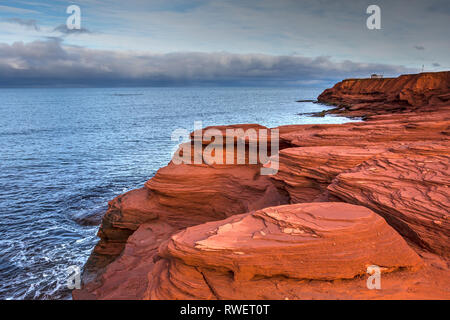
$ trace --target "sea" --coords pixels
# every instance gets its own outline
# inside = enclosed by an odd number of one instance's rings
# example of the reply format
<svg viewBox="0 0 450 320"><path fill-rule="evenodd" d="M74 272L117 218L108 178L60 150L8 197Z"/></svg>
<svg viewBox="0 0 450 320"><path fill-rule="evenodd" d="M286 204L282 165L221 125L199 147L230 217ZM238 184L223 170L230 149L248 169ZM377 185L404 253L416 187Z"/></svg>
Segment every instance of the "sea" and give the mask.
<svg viewBox="0 0 450 320"><path fill-rule="evenodd" d="M203 126L245 123L256 123L270 127L289 124L343 123L351 120L337 116L311 117L308 113L321 111L329 107L309 102L295 102L299 100L313 100L326 88L210 87L170 87L162 88L0 88L0 299L72 299L67 284L71 266L82 268L98 239L96 235L101 217L106 210L108 201L125 192L140 187L171 159L173 149L179 143L171 140L172 132L177 129L193 130L195 121L201 121Z"/></svg>

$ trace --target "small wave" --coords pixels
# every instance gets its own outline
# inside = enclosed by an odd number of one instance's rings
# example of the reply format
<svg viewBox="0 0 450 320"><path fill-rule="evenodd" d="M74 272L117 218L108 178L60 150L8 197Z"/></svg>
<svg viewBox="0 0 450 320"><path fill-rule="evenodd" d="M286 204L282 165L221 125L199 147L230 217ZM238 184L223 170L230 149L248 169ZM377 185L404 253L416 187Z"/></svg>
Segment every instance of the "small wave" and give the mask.
<svg viewBox="0 0 450 320"><path fill-rule="evenodd" d="M98 210L90 211L80 211L76 213L71 215L71 218L77 223L83 226L96 226L100 225L103 216L107 209L107 206L101 206L103 207L96 209Z"/></svg>

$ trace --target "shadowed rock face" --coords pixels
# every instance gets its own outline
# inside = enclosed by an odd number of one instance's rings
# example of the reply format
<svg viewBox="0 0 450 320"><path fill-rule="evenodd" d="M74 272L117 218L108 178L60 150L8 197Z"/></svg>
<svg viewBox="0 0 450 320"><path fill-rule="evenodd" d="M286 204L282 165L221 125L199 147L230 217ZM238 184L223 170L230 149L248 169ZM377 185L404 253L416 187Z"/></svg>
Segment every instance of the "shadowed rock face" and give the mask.
<svg viewBox="0 0 450 320"><path fill-rule="evenodd" d="M366 208L342 203L311 203L272 207L249 213L232 217L222 221L209 223L189 228L171 237L167 244L160 247L161 260L157 262L158 266L151 275L152 283L146 297L152 299L199 299L210 298L229 299L236 298L235 292L249 299L262 298L254 289L251 282L260 279L272 279L283 285L283 279L320 280L352 279L366 273L366 267L375 264L383 267L385 273L404 268L418 268L421 264L420 258L392 228L378 215ZM277 298L278 293L274 292L272 296L265 298ZM216 281L226 277L227 281Z"/></svg>
<svg viewBox="0 0 450 320"><path fill-rule="evenodd" d="M83 289L72 292L75 299L300 299L450 299L448 288L450 281L449 263L450 161L450 113L448 72L434 74L408 75L393 79L347 80L324 92L321 97L331 103L344 101L355 109L339 108L346 115L365 114L368 121L338 125L290 125L277 128L280 134L279 171L275 176L260 176L261 166L249 164L245 153L245 165L210 164L209 158L202 164L191 165L170 163L162 169L140 189L131 191L111 201L99 232L100 240L85 267ZM383 267L383 290L367 290L365 268L373 263ZM217 126L222 133L228 128L266 129L258 125ZM202 149L215 142L201 140ZM247 149L253 138L243 138ZM197 138L192 133L191 149Z"/></svg>
<svg viewBox="0 0 450 320"><path fill-rule="evenodd" d="M297 203L317 201L326 201L330 200L329 196L327 192L327 187L338 174L348 169L356 166L378 154L386 151L386 147L381 145L375 145L368 147L332 146L308 147L298 147L285 149L280 151L279 162L279 171L272 178L280 189L286 190L290 198L290 203Z"/></svg>

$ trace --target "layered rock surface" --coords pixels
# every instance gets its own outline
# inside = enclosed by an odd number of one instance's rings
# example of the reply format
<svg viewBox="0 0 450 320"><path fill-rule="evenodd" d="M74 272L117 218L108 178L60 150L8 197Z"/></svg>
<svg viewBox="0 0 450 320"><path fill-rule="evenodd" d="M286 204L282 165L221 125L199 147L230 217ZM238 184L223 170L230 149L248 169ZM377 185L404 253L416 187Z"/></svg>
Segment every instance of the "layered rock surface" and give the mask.
<svg viewBox="0 0 450 320"><path fill-rule="evenodd" d="M376 211L388 220L403 235L421 247L444 256L450 256L450 141L437 143L415 144L394 149L389 152L375 157L359 166L338 175L332 184L327 187L330 193L347 202L363 205Z"/></svg>
<svg viewBox="0 0 450 320"><path fill-rule="evenodd" d="M280 127L280 138L293 146L304 147L333 146L350 146L367 147L374 144L391 145L405 144L420 141L443 140L447 140L450 135L450 129L449 125L450 117L450 109L439 112L427 113L422 116L416 115L410 115L410 119L396 120L380 120L355 123L348 123L340 125L312 125Z"/></svg>
<svg viewBox="0 0 450 320"><path fill-rule="evenodd" d="M327 187L338 174L361 163L382 152L386 151L386 146L376 145L371 147L326 146L314 147L297 147L285 149L280 151L279 160L279 170L277 174L271 177L275 182L279 189L286 190L290 199L290 203L297 203L317 201L326 201L330 200L327 191Z"/></svg>

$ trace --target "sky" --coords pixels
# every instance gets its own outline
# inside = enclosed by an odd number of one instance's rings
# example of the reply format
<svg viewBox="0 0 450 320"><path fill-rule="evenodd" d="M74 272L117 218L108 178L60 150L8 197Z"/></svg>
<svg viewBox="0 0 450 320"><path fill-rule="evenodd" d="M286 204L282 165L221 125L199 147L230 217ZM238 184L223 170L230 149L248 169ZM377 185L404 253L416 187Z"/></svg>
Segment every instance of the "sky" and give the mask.
<svg viewBox="0 0 450 320"><path fill-rule="evenodd" d="M0 86L44 86L181 85L278 85L311 86L334 82L348 77L366 77L374 72L388 76L425 71L450 70L450 1L446 0L261 0L88 0L70 1L26 0L0 1ZM66 25L67 7L75 4L81 8L81 30L69 30ZM366 25L368 5L377 4L381 10L381 30L369 30Z"/></svg>

